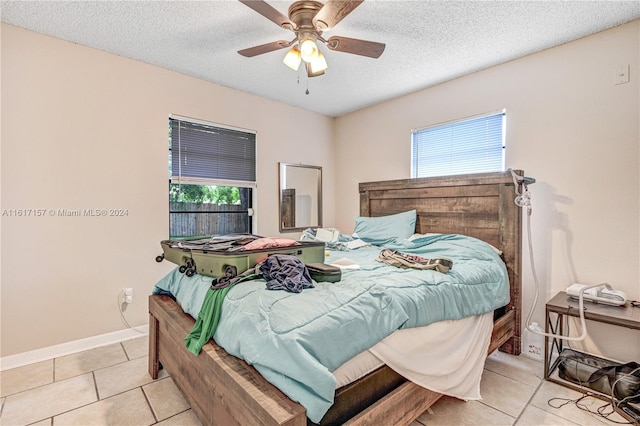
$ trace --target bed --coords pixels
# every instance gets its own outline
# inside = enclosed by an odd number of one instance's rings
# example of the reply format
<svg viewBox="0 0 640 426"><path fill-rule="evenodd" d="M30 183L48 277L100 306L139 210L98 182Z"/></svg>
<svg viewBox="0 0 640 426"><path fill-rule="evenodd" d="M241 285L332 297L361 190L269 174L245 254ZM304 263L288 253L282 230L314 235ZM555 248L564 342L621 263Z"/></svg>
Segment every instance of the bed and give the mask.
<svg viewBox="0 0 640 426"><path fill-rule="evenodd" d="M515 356L520 353L521 212L514 202L515 186L511 173L482 174L360 183L360 215L364 217L380 217L412 210L417 212L415 233L463 234L486 242L499 250L503 259L509 283L509 303L493 312L493 324L487 352L491 353L498 348ZM204 345L199 355L195 356L184 348L184 338L194 326L194 320L173 299L165 295L152 295L149 299L150 325L149 352L149 373L156 379L160 368L165 368L182 392L203 424L272 424L301 425L311 423L303 406L291 400L278 388L265 379L254 367L228 353L212 340ZM319 424L409 424L442 395L407 380L387 366L381 366L363 377L336 389L333 403Z"/></svg>

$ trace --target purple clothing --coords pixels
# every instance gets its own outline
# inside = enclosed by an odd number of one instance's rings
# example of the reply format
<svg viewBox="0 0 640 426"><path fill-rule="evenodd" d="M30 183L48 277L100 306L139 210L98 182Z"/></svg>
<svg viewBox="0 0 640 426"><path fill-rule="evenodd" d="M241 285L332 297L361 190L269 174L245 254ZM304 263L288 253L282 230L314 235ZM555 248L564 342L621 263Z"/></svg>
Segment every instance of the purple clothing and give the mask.
<svg viewBox="0 0 640 426"><path fill-rule="evenodd" d="M283 255L275 254L268 257L260 266L260 271L267 282L267 289L272 290L283 290L291 292L298 293L307 288L313 288L315 287L307 268L301 260L294 256L290 255Z"/></svg>

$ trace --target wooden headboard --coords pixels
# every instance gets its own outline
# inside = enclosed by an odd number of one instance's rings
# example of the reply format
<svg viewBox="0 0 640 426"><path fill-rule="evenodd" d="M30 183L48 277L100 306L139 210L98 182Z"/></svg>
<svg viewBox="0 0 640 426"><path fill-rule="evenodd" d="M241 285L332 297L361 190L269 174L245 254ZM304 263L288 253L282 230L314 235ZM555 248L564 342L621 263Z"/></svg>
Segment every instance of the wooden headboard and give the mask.
<svg viewBox="0 0 640 426"><path fill-rule="evenodd" d="M508 345L510 353L519 352L520 344L522 242L522 211L514 202L516 196L514 180L511 172L488 173L359 183L360 215L373 217L393 214L415 209L417 213L416 233L454 233L472 236L487 242L502 251L509 275L511 296L511 302L497 316L513 310L516 326L515 335ZM517 176L525 176L522 170L515 170Z"/></svg>

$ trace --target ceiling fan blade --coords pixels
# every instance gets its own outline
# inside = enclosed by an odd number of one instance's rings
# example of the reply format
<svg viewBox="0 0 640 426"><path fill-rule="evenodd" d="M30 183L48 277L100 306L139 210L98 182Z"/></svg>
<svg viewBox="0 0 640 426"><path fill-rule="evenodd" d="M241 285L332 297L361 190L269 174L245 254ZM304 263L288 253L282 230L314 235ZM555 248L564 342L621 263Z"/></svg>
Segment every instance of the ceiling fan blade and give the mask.
<svg viewBox="0 0 640 426"><path fill-rule="evenodd" d="M311 64L307 62L305 62L305 65L308 77L315 77L320 76L324 74L324 70L322 71L318 71L314 73L311 69Z"/></svg>
<svg viewBox="0 0 640 426"><path fill-rule="evenodd" d="M285 48L291 46L292 42L283 40L279 40L274 42L268 43L262 45L256 46L238 51L238 53L246 57L251 57L277 50Z"/></svg>
<svg viewBox="0 0 640 426"><path fill-rule="evenodd" d="M331 50L354 54L375 58L380 57L384 50L386 45L383 43L369 41L339 36L333 36L328 39L326 43L327 47Z"/></svg>
<svg viewBox="0 0 640 426"><path fill-rule="evenodd" d="M337 24L363 2L363 0L328 0L326 4L320 9L313 19L313 23L318 30L325 31L333 27Z"/></svg>
<svg viewBox="0 0 640 426"><path fill-rule="evenodd" d="M271 6L267 3L261 0L239 0L239 1L263 16L275 23L279 26L291 30L295 29L295 24L289 21L288 17L287 17Z"/></svg>

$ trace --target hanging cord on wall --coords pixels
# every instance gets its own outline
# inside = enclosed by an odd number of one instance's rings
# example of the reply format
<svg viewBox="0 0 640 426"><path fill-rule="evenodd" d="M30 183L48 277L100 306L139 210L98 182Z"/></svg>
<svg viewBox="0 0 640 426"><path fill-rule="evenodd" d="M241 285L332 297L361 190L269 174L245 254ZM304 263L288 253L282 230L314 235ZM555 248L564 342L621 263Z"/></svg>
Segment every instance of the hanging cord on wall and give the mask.
<svg viewBox="0 0 640 426"><path fill-rule="evenodd" d="M130 325L128 321L126 319L124 315L124 311L123 306L127 305L124 300L122 293L120 292L117 297L117 304L121 319L123 323L126 327L135 331L142 334L147 334L147 332L145 331L140 330Z"/></svg>
<svg viewBox="0 0 640 426"><path fill-rule="evenodd" d="M525 323L525 328L531 332L539 335L571 341L579 341L584 340L587 334L584 312L583 295L586 290L596 287L602 286L604 284L596 284L583 287L579 292L579 309L582 334L577 337L572 337L540 332L531 326L531 319L537 303L539 295L539 282L537 276L534 260L531 233L531 215L532 211L531 198L531 194L528 189L528 183L526 178L517 175L512 169L508 169L512 176L514 182L516 195L515 204L522 208L526 208L527 216L527 237L529 249L529 255L531 270L535 288L534 299Z"/></svg>

